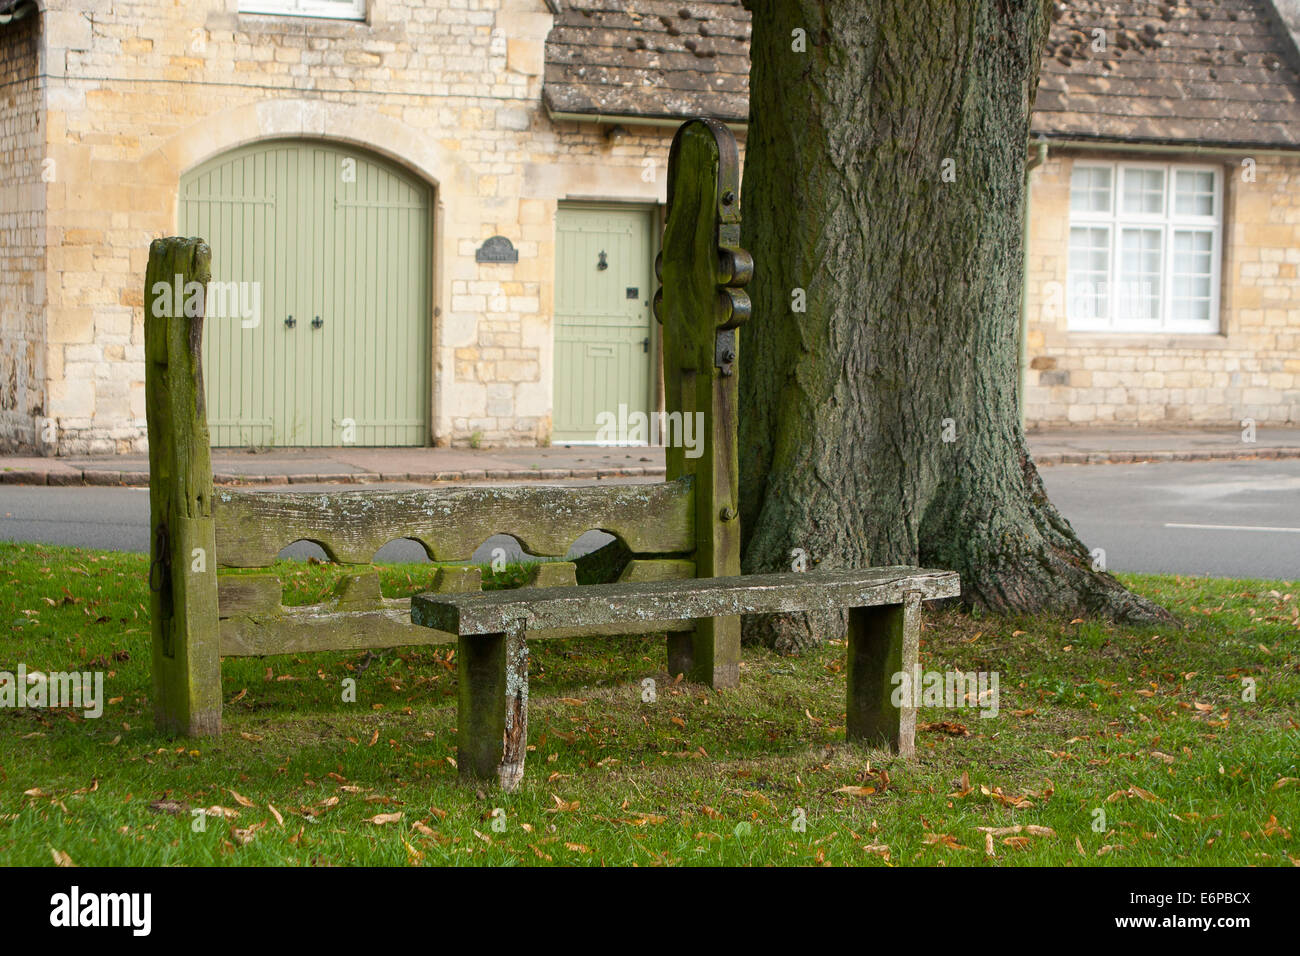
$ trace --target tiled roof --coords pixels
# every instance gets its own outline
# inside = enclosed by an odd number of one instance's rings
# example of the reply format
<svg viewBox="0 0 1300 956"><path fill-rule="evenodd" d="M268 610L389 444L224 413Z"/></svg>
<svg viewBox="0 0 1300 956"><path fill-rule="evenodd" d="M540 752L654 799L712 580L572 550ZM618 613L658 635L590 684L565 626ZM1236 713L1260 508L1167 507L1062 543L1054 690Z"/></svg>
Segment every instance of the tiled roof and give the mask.
<svg viewBox="0 0 1300 956"><path fill-rule="evenodd" d="M737 0L675 0L558 0L559 12L546 44L545 101L551 111L670 118L706 115L730 121L744 121L748 114L748 91L750 16Z"/></svg>
<svg viewBox="0 0 1300 956"><path fill-rule="evenodd" d="M1135 142L1300 147L1300 78L1294 42L1268 0L1064 0L1055 3L1032 125L1033 132L1051 137ZM548 41L544 96L552 112L678 118L702 114L733 122L747 119L749 14L737 0L555 0L559 10ZM1105 50L1093 50L1094 30L1105 30Z"/></svg>
<svg viewBox="0 0 1300 956"><path fill-rule="evenodd" d="M1054 4L1054 22L1045 51L1032 128L1049 136L1149 142L1183 142L1300 147L1300 82L1293 68L1291 41L1283 25L1274 18L1269 0L1184 0L1180 3L1143 0L1072 0ZM1093 29L1105 30L1106 51L1092 51Z"/></svg>

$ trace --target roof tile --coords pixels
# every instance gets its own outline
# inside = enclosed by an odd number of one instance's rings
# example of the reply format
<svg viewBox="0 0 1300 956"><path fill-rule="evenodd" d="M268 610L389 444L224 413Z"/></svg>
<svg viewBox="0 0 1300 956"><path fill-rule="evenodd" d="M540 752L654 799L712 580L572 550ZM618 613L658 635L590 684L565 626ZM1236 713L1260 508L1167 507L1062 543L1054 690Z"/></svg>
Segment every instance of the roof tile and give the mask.
<svg viewBox="0 0 1300 956"><path fill-rule="evenodd" d="M1271 16L1270 0L1061 0L1055 3L1032 123L1032 132L1050 137L1300 148L1300 78L1291 66L1292 41ZM706 114L729 122L747 119L749 14L737 0L562 0L548 41L544 96L551 111L674 119ZM1093 50L1094 30L1103 30L1105 49Z"/></svg>

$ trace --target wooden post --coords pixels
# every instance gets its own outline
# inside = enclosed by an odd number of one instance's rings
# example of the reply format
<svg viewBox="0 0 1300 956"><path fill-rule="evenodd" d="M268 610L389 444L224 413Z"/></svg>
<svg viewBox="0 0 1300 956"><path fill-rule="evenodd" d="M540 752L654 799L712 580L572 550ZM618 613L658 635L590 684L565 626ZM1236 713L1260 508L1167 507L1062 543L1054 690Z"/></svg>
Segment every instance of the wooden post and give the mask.
<svg viewBox="0 0 1300 956"><path fill-rule="evenodd" d="M655 267L663 285L655 297L655 313L663 325L665 398L669 434L665 436L668 480L690 475L694 478L697 577L740 574L740 531L738 513L737 404L737 327L749 316L750 302L742 288L753 274L752 259L739 245L739 162L735 139L725 126L710 119L696 119L680 126L671 148L668 173L668 208L663 247ZM668 636L668 671L720 688L739 684L740 617L702 619L692 631ZM685 447L688 436L696 447Z"/></svg>
<svg viewBox="0 0 1300 956"><path fill-rule="evenodd" d="M211 507L212 475L201 366L201 349L205 294L210 275L210 249L201 239L164 238L152 242L145 280L144 305L146 413L149 442L151 538L150 590L155 724L163 732L186 735L216 735L220 733L221 701L215 533Z"/></svg>
<svg viewBox="0 0 1300 956"><path fill-rule="evenodd" d="M847 675L847 716L846 739L874 746L885 746L905 757L914 756L916 712L910 687L918 664L921 592L909 591L903 604L851 609L849 615ZM897 706L894 702L894 694L899 685L895 678L905 671L910 677L902 685L908 692Z"/></svg>
<svg viewBox="0 0 1300 956"><path fill-rule="evenodd" d="M459 697L457 726L459 775L466 780L496 780L507 793L515 790L523 776L527 746L528 654L523 621L518 623L505 633L459 637L457 650Z"/></svg>

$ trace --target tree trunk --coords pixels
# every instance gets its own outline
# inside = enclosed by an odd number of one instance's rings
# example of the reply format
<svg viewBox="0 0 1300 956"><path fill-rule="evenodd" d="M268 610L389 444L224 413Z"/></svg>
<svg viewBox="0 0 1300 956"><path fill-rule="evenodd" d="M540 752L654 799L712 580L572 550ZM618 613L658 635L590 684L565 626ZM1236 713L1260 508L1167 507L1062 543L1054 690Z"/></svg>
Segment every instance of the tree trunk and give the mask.
<svg viewBox="0 0 1300 956"><path fill-rule="evenodd" d="M753 317L740 331L741 512L746 573L789 568L794 548L825 569L914 564L960 571L965 602L1001 611L1089 613L1130 621L1168 619L1167 613L1094 569L1094 559L1048 500L1025 444L1017 409L1017 365L1023 255L1024 173L1031 108L1048 20L1044 0L746 0L753 12L750 118L744 170L742 244L754 255ZM746 638L791 651L842 628L838 615L783 615L747 621Z"/></svg>

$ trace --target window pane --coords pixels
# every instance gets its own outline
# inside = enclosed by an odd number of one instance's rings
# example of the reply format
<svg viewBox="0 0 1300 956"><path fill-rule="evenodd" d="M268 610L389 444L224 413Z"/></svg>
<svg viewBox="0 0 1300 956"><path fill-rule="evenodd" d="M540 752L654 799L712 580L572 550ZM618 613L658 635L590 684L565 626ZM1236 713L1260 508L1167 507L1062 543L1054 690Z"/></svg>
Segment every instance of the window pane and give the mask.
<svg viewBox="0 0 1300 956"><path fill-rule="evenodd" d="M1159 215L1164 213L1164 184L1165 178L1163 169L1130 168L1124 168L1121 209L1122 213L1150 214Z"/></svg>
<svg viewBox="0 0 1300 956"><path fill-rule="evenodd" d="M1176 321L1208 321L1211 317L1213 266L1213 233L1208 230L1180 230L1174 232L1171 271L1171 318Z"/></svg>
<svg viewBox="0 0 1300 956"><path fill-rule="evenodd" d="M1215 212L1214 193L1214 174L1209 171L1195 171L1181 170L1175 172L1174 187L1174 211L1176 215L1213 216Z"/></svg>
<svg viewBox="0 0 1300 956"><path fill-rule="evenodd" d="M1163 229L1121 229L1119 264L1119 280L1117 302L1119 320L1159 320L1161 312L1161 289L1163 246Z"/></svg>
<svg viewBox="0 0 1300 956"><path fill-rule="evenodd" d="M1107 167L1077 166L1072 169L1071 184L1071 212L1109 213L1111 209L1111 169Z"/></svg>
<svg viewBox="0 0 1300 956"><path fill-rule="evenodd" d="M1070 229L1069 272L1067 314L1072 319L1104 319L1109 317L1110 251L1111 229L1107 226L1075 226Z"/></svg>
<svg viewBox="0 0 1300 956"><path fill-rule="evenodd" d="M363 20L365 16L365 0L239 0L238 8L240 12L295 16Z"/></svg>

